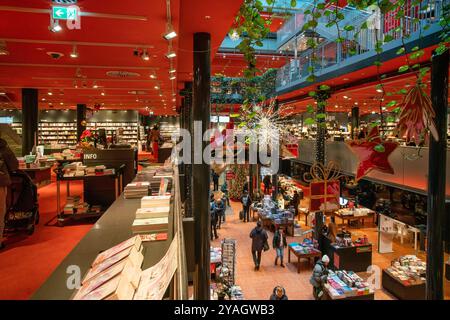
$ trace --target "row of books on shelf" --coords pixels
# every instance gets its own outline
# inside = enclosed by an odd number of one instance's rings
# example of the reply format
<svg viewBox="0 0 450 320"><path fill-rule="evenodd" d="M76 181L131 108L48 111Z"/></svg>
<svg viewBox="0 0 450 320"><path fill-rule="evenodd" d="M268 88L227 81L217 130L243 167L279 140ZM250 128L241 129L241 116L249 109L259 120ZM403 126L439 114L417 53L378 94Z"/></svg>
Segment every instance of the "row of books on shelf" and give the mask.
<svg viewBox="0 0 450 320"><path fill-rule="evenodd" d="M106 166L102 165L88 167L84 165L80 162L77 162L66 165L64 168L64 172L63 176L66 177L78 177L89 176L110 175L114 175L115 173L115 169L113 168L106 168Z"/></svg>
<svg viewBox="0 0 450 320"><path fill-rule="evenodd" d="M89 205L89 204L85 202L81 202L81 197L79 196L68 196L63 211L63 213L68 215L79 214L85 214L89 213L94 214L98 214L102 212L102 209L100 205Z"/></svg>

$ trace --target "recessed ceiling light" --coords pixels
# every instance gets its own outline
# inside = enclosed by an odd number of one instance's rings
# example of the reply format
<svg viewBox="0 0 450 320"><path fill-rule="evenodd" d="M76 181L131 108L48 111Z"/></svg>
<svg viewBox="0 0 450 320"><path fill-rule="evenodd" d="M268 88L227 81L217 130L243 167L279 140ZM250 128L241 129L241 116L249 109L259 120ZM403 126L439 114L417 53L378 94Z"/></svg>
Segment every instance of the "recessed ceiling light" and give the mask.
<svg viewBox="0 0 450 320"><path fill-rule="evenodd" d="M176 73L176 69L171 69L170 71L169 69L169 74Z"/></svg>
<svg viewBox="0 0 450 320"><path fill-rule="evenodd" d="M98 87L97 83L95 82L97 81L94 81L93 86L94 89L97 89Z"/></svg>
<svg viewBox="0 0 450 320"><path fill-rule="evenodd" d="M48 96L49 94L50 96L54 94L52 92L48 92Z"/></svg>
<svg viewBox="0 0 450 320"><path fill-rule="evenodd" d="M105 92L102 92L101 95L104 96L105 96Z"/></svg>
<svg viewBox="0 0 450 320"><path fill-rule="evenodd" d="M41 101L46 101L46 99L44 98L42 98ZM1 92L0 94L2 94Z"/></svg>
<svg viewBox="0 0 450 320"><path fill-rule="evenodd" d="M151 74L150 77L151 79L155 79L158 77L154 74Z"/></svg>
<svg viewBox="0 0 450 320"><path fill-rule="evenodd" d="M64 105L64 103L62 102L60 102L60 105Z"/></svg>
<svg viewBox="0 0 450 320"><path fill-rule="evenodd" d="M141 57L143 60L148 61L150 58L148 54L147 50L143 50L145 51L143 52Z"/></svg>
<svg viewBox="0 0 450 320"><path fill-rule="evenodd" d="M355 105L358 105L358 102L355 102Z"/></svg>
<svg viewBox="0 0 450 320"><path fill-rule="evenodd" d="M344 99L348 99L348 96L344 95L343 97Z"/></svg>
<svg viewBox="0 0 450 320"><path fill-rule="evenodd" d="M376 89L377 92L382 93L384 91L381 89Z"/></svg>
<svg viewBox="0 0 450 320"><path fill-rule="evenodd" d="M374 114L377 112L373 111L370 113Z"/></svg>
<svg viewBox="0 0 450 320"><path fill-rule="evenodd" d="M161 88L157 85L153 87L155 88L153 89L159 90Z"/></svg>

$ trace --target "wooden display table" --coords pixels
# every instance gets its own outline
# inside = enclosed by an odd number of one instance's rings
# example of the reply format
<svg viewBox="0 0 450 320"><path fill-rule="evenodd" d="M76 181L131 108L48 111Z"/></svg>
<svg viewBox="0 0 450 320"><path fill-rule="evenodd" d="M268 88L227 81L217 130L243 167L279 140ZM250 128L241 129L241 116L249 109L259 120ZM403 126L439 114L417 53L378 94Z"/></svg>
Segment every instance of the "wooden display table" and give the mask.
<svg viewBox="0 0 450 320"><path fill-rule="evenodd" d="M382 284L383 288L400 300L426 300L426 284L425 282L417 284L407 285L397 278L391 275L389 271L383 269L382 274Z"/></svg>
<svg viewBox="0 0 450 320"><path fill-rule="evenodd" d="M372 265L372 243L367 245L360 246L340 247L334 245L330 245L329 249L331 254L330 260L330 264L337 270L351 270L355 272L365 272L370 265Z"/></svg>
<svg viewBox="0 0 450 320"><path fill-rule="evenodd" d="M347 221L347 225L348 224L353 221L358 221L360 225L364 226L365 220L371 218L374 225L375 224L376 214L376 213L372 211L371 212L365 215L344 215L338 212L333 212L334 217L336 217L340 218L342 223L338 225L346 225L345 221Z"/></svg>
<svg viewBox="0 0 450 320"><path fill-rule="evenodd" d="M313 252L306 254L296 251L295 251L291 245L288 245L288 263L291 263L291 251L297 258L297 271L299 274L301 269L301 265L300 263L301 259L307 259L312 266L316 257L319 258L321 257L321 252L317 250Z"/></svg>
<svg viewBox="0 0 450 320"><path fill-rule="evenodd" d="M374 300L374 293L371 293L366 295L352 296L340 298L337 298L333 299L328 292L326 288L325 287L324 293L323 300L362 300Z"/></svg>

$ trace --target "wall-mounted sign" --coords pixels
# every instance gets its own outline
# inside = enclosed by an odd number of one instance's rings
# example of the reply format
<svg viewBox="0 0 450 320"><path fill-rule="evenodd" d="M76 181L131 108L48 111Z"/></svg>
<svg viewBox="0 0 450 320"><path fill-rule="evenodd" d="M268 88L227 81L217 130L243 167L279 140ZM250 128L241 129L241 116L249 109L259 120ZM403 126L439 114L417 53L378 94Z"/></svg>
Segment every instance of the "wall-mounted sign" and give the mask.
<svg viewBox="0 0 450 320"><path fill-rule="evenodd" d="M64 20L77 20L78 18L79 10L78 12L77 6L53 6L52 9L52 13L53 19Z"/></svg>

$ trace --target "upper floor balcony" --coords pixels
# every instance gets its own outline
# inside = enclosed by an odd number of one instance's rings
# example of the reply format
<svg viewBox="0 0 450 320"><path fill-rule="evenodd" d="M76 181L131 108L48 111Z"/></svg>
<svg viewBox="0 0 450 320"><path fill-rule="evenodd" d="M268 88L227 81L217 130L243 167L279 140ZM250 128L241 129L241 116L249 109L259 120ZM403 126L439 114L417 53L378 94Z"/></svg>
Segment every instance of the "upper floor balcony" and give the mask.
<svg viewBox="0 0 450 320"><path fill-rule="evenodd" d="M438 22L441 17L444 5L448 4L450 0L423 0L421 5L408 7L404 18L398 19L393 11L383 15L378 12L362 12L353 8L346 7L342 9L346 18L342 22L342 28L349 23L356 28L351 31L343 31L340 37L344 38L342 42L336 42L337 36L337 26L327 26L329 17L324 17L319 21L315 37L321 39L316 49L297 50L288 63L278 70L276 84L278 94L282 94L298 88L309 86L311 82L307 81L313 70L317 81L324 81L346 73L352 72L372 65L378 58L376 50L377 41L383 41L387 36L391 39L382 46L383 52L380 60L385 61L395 58L397 50L405 44L406 49L417 45L428 46L439 43L438 33L443 29ZM304 35L301 31L302 27L305 22L300 14L295 14L278 33L278 44L285 47L291 40L296 46ZM367 28L359 28L367 20Z"/></svg>

